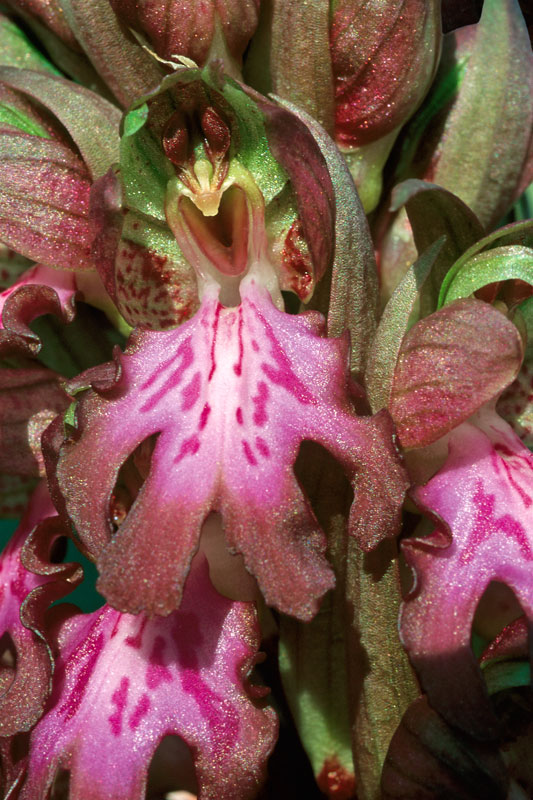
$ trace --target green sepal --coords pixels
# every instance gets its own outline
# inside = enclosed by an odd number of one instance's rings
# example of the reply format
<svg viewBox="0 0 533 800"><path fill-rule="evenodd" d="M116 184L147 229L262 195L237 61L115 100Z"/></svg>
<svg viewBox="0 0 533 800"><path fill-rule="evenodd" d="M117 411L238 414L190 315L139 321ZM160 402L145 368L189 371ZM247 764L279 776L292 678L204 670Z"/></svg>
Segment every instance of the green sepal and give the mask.
<svg viewBox="0 0 533 800"><path fill-rule="evenodd" d="M207 99L222 108L229 118L231 133L230 161L234 157L252 174L267 204L277 195L287 182L287 175L271 154L266 134L264 118L254 101L248 97L234 80L225 76L221 76L210 67L200 70L196 68L179 67L170 75L166 76L156 90L138 99L124 117L121 130L121 151L120 158L125 204L139 212L165 222L164 206L165 194L168 181L176 178L174 167L165 156L160 139L151 125L150 106L152 102L162 104L157 114L166 113L169 119L178 104L173 98L172 89L195 82L199 82L199 91L205 92Z"/></svg>

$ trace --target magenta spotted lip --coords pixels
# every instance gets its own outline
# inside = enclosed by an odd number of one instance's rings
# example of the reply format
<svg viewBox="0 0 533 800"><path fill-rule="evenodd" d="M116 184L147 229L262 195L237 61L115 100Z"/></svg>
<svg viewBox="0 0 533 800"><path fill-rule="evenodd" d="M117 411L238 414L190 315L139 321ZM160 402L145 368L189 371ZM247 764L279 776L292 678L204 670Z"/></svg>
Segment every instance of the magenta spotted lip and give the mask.
<svg viewBox="0 0 533 800"><path fill-rule="evenodd" d="M70 800L106 800L124 798L139 800L145 796L147 769L157 746L165 735L179 735L189 747L205 800L253 799L264 778L265 764L277 736L277 720L272 709L256 707L247 677L257 655L259 633L254 605L227 600L216 592L210 584L205 559L200 555L192 567L180 610L165 618L127 615L106 606L90 614L70 616L59 629L57 646L59 650L52 693L46 712L32 733L26 780L20 796L21 800L34 800L47 794L59 769L70 770Z"/></svg>
<svg viewBox="0 0 533 800"><path fill-rule="evenodd" d="M241 304L227 309L218 302L218 286L213 283L205 289L201 306L194 318L176 330L158 333L136 332L121 361L121 377L116 387L102 393L90 392L77 405L77 432L62 447L57 470L58 483L79 536L96 560L100 572L99 589L114 607L134 613L144 610L168 615L179 603L182 586L205 519L212 510L222 514L226 542L232 552L242 552L247 569L256 577L268 603L307 620L316 612L320 598L333 583L333 575L324 555L326 540L292 471L301 440L310 438L326 446L340 461L357 492L351 515L351 529L365 549L373 547L385 536L394 535L406 482L392 442L392 428L386 412L375 419L356 417L351 408L347 367L347 341L324 338L322 318L316 314L292 316L276 310L268 293L252 274L241 280ZM148 476L127 516L115 535L109 520L110 499L120 467L141 442L159 432ZM113 457L99 458L98 452L113 452Z"/></svg>

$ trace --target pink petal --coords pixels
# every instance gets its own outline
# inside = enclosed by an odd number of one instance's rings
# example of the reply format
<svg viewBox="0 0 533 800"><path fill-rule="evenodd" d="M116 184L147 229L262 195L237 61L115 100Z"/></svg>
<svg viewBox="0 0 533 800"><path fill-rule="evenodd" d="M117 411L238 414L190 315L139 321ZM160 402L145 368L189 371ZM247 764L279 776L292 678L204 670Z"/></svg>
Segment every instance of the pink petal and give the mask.
<svg viewBox="0 0 533 800"><path fill-rule="evenodd" d="M323 593L333 585L333 575L324 556L326 540L292 472L301 440L312 439L329 449L342 465L357 491L351 514L351 529L365 549L373 548L385 536L393 535L405 487L404 476L392 443L392 427L386 411L374 419L354 417L349 392L347 341L323 338L324 321L316 313L294 316L276 310L267 291L250 274L240 283L241 305L223 309L213 286L205 291L201 307L193 319L171 332L137 332L121 362L121 378L115 386L100 394L93 391L81 400L77 412L78 432L64 445L57 469L57 480L77 532L95 558L101 575L98 585L110 603L121 610L168 614L179 603L181 588L204 521L210 511L221 512L228 546L243 554L247 569L255 575L268 603L305 619L313 615ZM120 467L142 441L159 432L149 473L124 522L113 537L110 519L110 500Z"/></svg>
<svg viewBox="0 0 533 800"><path fill-rule="evenodd" d="M180 610L165 618L127 615L106 606L92 614L75 616L65 622L59 632L59 652L49 709L31 735L28 776L19 800L40 800L46 798L58 768L70 770L70 800L140 800L144 797L147 769L157 745L166 734L175 734L183 738L192 752L202 800L240 800L255 797L263 778L265 763L275 741L277 725L273 711L256 707L251 701L246 680L258 650L258 627L252 604L236 603L216 594L209 581L206 562L202 558L191 571Z"/></svg>
<svg viewBox="0 0 533 800"><path fill-rule="evenodd" d="M0 352L7 355L16 352L34 356L40 349L39 337L29 328L30 323L40 315L52 313L59 317L65 322L69 322L73 319L75 311L76 284L74 273L37 264L22 274L12 286L0 293Z"/></svg>
<svg viewBox="0 0 533 800"><path fill-rule="evenodd" d="M55 586L41 587L48 582L53 583L54 579L33 574L21 562L21 549L36 526L47 520L50 535L46 537L49 545L58 537L49 525L56 513L48 495L45 485L41 483L33 494L29 507L18 528L2 554L0 561L0 632L9 634L16 653L14 668L2 665L0 673L0 732L3 737L30 729L40 716L50 688L51 666L51 654L42 634L36 635L42 621L42 608L49 606L51 589L56 600ZM61 565L52 571L65 571L65 566Z"/></svg>
<svg viewBox="0 0 533 800"><path fill-rule="evenodd" d="M464 423L450 434L448 461L427 485L416 490L414 498L451 532L451 538L438 527L427 539L406 539L402 544L405 555L416 576L416 584L412 596L404 603L401 615L401 637L432 704L448 721L484 738L494 732L495 718L488 704L484 683L470 647L471 625L477 605L489 583L494 580L507 584L515 593L527 617L533 620L533 584L530 577L533 564L533 455L525 448L509 426L492 411L486 409L472 422Z"/></svg>

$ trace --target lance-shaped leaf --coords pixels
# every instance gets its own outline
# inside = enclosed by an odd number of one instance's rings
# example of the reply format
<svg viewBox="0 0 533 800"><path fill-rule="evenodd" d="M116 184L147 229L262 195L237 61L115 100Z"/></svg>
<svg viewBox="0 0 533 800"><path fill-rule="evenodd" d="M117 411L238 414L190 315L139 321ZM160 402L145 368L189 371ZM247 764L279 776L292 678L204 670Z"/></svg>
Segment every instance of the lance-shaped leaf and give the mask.
<svg viewBox="0 0 533 800"><path fill-rule="evenodd" d="M37 73L31 70L16 69L12 67L1 67L0 72L0 82L5 85L32 98L32 100L44 106L67 130L79 150L93 180L104 174L119 157L119 126L121 114L116 107L93 92L58 77Z"/></svg>
<svg viewBox="0 0 533 800"><path fill-rule="evenodd" d="M528 159L533 127L533 57L528 33L517 0L486 0L478 27L473 49L457 99L446 123L441 142L430 170L430 180L454 192L476 213L483 225L493 227L519 194L526 164L529 177L527 183L533 178L533 163Z"/></svg>
<svg viewBox="0 0 533 800"><path fill-rule="evenodd" d="M403 606L400 627L402 640L419 675L430 702L448 721L481 738L495 734L495 718L490 706L479 668L470 647L471 625L477 605L489 583L494 580L507 584L515 594L529 620L533 619L533 595L530 578L533 559L533 457L506 423L487 407L474 420L465 423L451 433L448 441L449 453L445 466L426 485L415 490L414 499L437 520L442 521L430 537L406 539L403 544L404 554L416 577L414 588Z"/></svg>
<svg viewBox="0 0 533 800"><path fill-rule="evenodd" d="M422 254L442 235L446 237L445 242L436 264L431 273L430 283L426 287L421 299L421 316L425 316L435 310L441 284L448 270L466 250L483 236L484 230L476 215L456 196L442 188L423 181L408 180L395 187L392 194L390 210L395 211L405 204L417 251Z"/></svg>
<svg viewBox="0 0 533 800"><path fill-rule="evenodd" d="M475 300L459 300L416 323L404 338L395 370L389 408L396 425L401 444L407 448L424 446L435 441L466 419L510 384L518 373L523 355L522 341L516 326L500 312L488 304Z"/></svg>
<svg viewBox="0 0 533 800"><path fill-rule="evenodd" d="M201 5L191 0L164 0L155 7L147 0L136 2L132 0L111 0L111 5L122 22L144 35L160 57L169 60L183 55L202 66L210 59L230 55L238 66L257 25L260 0L209 0Z"/></svg>
<svg viewBox="0 0 533 800"><path fill-rule="evenodd" d="M335 87L335 125L336 141L344 145L354 147L369 143L389 133L405 122L422 100L431 84L440 51L440 4L434 0L395 0L386 4L359 0L333 0L330 39L332 65Z"/></svg>
<svg viewBox="0 0 533 800"><path fill-rule="evenodd" d="M265 763L275 741L277 725L273 711L256 707L251 699L265 693L248 685L247 676L256 658L259 635L253 604L234 602L217 594L211 586L205 561L194 564L187 584L181 609L164 619L122 614L107 606L89 615L74 615L63 624L58 633L58 657L51 699L46 713L31 735L27 778L19 800L45 800L58 769L70 770L69 797L73 800L141 800L145 795L147 768L162 737L173 734L183 737L193 756L201 797L207 800L244 800L255 797L263 778Z"/></svg>
<svg viewBox="0 0 533 800"><path fill-rule="evenodd" d="M452 303L457 298L468 296L488 284L509 279L518 279L533 285L533 249L529 247L515 246L498 247L479 253L466 261L462 260L461 265L451 269L442 286L440 297L440 305Z"/></svg>
<svg viewBox="0 0 533 800"><path fill-rule="evenodd" d="M77 429L62 449L56 477L79 535L97 560L100 590L114 606L133 612L142 609L167 615L179 602L181 588L206 515L212 510L222 512L227 545L243 554L247 568L257 577L267 602L304 619L312 616L323 593L332 586L332 573L324 557L325 539L294 477L292 466L302 439L315 439L334 454L357 489L351 513L351 529L365 549L375 546L383 536L393 535L404 488L404 476L393 447L391 422L385 413L374 420L353 416L348 395L347 341L323 339L323 319L315 314L294 317L276 310L267 291L249 274L240 284L241 304L233 308L221 307L214 283L205 292L200 310L193 319L176 330L152 334L146 330L135 334L126 353L120 357L121 378L117 386L100 395L93 391L81 400L77 412ZM143 440L159 433L147 478L127 517L114 536L109 517L109 503L120 466Z"/></svg>
<svg viewBox="0 0 533 800"><path fill-rule="evenodd" d="M445 800L452 797L458 800L477 800L481 797L503 800L513 795L508 795L509 779L504 762L495 744L481 742L449 726L439 714L431 708L426 697L419 697L404 714L401 724L392 740L383 769L381 787L383 800L406 800L411 797L420 800Z"/></svg>
<svg viewBox="0 0 533 800"><path fill-rule="evenodd" d="M382 315L370 349L366 373L366 386L371 407L375 412L388 406L396 364L403 340L407 332L412 313L421 291L440 253L444 243L444 237L440 237L409 269L387 304Z"/></svg>
<svg viewBox="0 0 533 800"><path fill-rule="evenodd" d="M84 0L57 0L68 24L101 78L105 81L122 106L128 106L140 95L144 94L159 83L164 74L164 70L153 57L126 33L118 21L108 0L93 0L89 3Z"/></svg>
<svg viewBox="0 0 533 800"><path fill-rule="evenodd" d="M57 523L56 513L48 495L45 484L41 483L34 492L27 511L13 537L2 554L0 561L0 592L1 596L0 617L4 657L0 674L0 733L5 736L30 729L40 716L50 689L50 680L52 669L52 657L44 635L44 612L52 601L65 594L69 585L79 580L81 575L76 565L51 565L45 576L33 574L21 563L21 550L37 526L41 525L41 552L51 553L54 542L65 533ZM13 666L7 666L10 655L13 659Z"/></svg>

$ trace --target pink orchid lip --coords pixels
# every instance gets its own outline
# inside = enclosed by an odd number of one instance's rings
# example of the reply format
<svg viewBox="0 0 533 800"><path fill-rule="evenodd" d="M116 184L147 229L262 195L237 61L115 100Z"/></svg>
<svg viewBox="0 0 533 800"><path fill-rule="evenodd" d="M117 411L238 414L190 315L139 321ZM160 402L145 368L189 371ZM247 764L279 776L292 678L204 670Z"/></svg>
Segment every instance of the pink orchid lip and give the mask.
<svg viewBox="0 0 533 800"><path fill-rule="evenodd" d="M145 793L148 768L157 747L166 736L179 736L192 756L200 796L210 800L253 800L263 780L266 762L275 742L278 727L274 712L259 701L264 691L250 684L248 676L258 656L259 632L256 613L253 604L234 602L218 594L210 583L205 558L200 554L194 560L185 591L182 608L166 618L125 615L106 605L91 614L70 614L59 627L56 645L57 655L52 694L45 713L31 734L27 776L19 800L46 798L59 769L69 770L69 797L73 800L141 800ZM182 774L182 788L193 788L195 781Z"/></svg>
<svg viewBox="0 0 533 800"><path fill-rule="evenodd" d="M446 463L426 485L415 489L415 500L439 525L430 536L403 540L402 547L407 561L415 573L415 585L402 608L400 623L401 638L432 705L451 723L482 739L496 735L497 722L489 703L485 685L470 646L472 624L481 599L492 581L502 583L511 589L527 618L533 620L533 594L531 586L531 566L533 562L533 501L532 494L533 458L506 422L496 415L493 402L448 435L449 451ZM516 605L510 612L518 612Z"/></svg>
<svg viewBox="0 0 533 800"><path fill-rule="evenodd" d="M133 613L169 614L179 605L183 583L209 512L221 513L225 540L231 554L241 553L247 570L256 577L268 604L306 620L316 612L320 598L332 585L333 575L324 555L326 539L293 472L300 444L306 438L322 444L338 459L357 492L350 516L351 531L366 551L394 533L406 485L404 472L393 444L391 420L385 412L372 419L354 416L347 367L348 341L325 338L324 319L316 313L294 316L278 311L271 298L266 265L256 262L239 282L239 304L226 308L221 301L223 286L205 280L199 312L184 325L166 332L137 331L121 356L116 384L87 392L77 405L75 428L61 448L57 468L49 471L76 530L98 565L100 590L114 607ZM118 528L110 519L110 502L122 467L141 444L155 435L157 439L147 474L131 504L123 510Z"/></svg>

